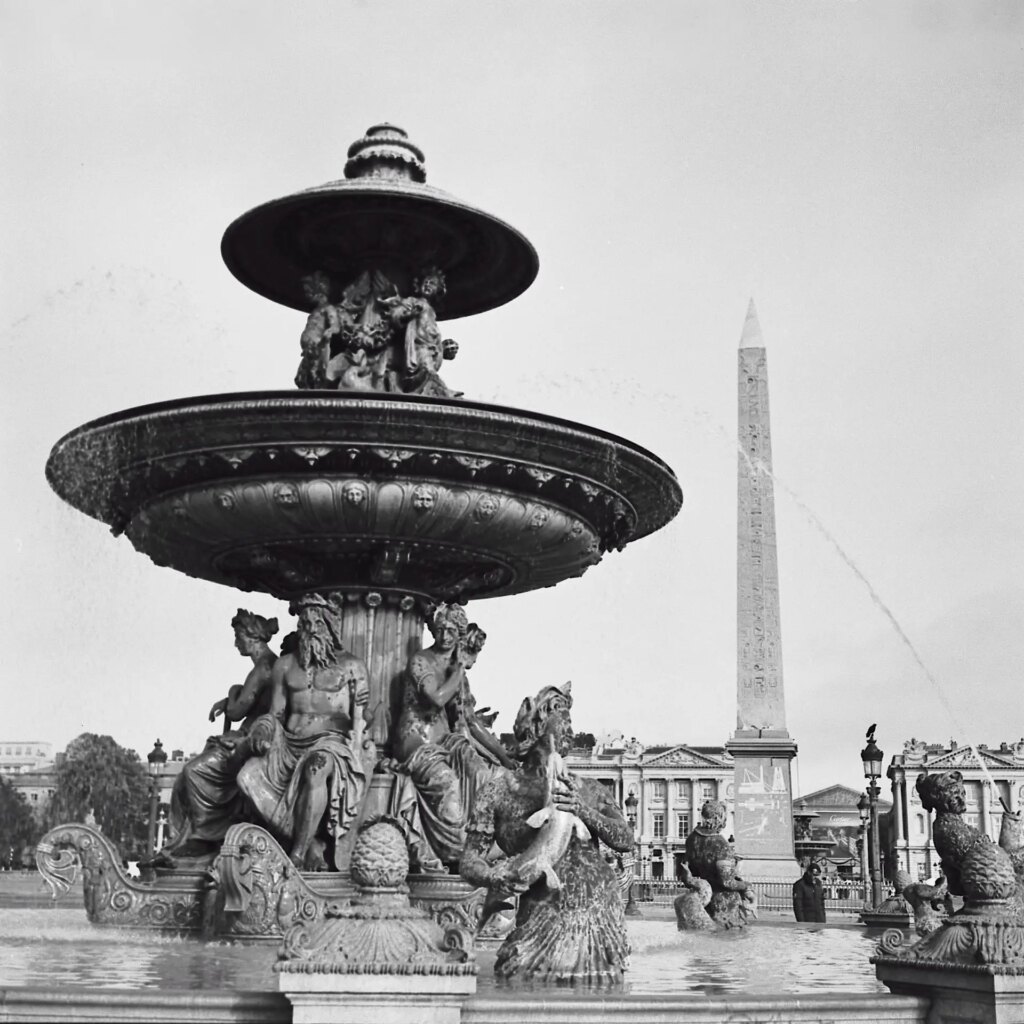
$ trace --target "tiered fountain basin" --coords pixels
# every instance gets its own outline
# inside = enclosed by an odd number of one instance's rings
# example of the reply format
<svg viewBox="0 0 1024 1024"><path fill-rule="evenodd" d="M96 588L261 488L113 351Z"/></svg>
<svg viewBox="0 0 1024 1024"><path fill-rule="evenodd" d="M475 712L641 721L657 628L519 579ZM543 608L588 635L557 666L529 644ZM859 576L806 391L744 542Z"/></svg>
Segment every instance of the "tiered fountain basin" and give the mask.
<svg viewBox="0 0 1024 1024"><path fill-rule="evenodd" d="M652 453L615 435L550 416L465 401L352 392L282 391L196 397L139 407L98 419L69 433L55 445L46 468L48 480L63 500L121 533L159 565L246 591L262 591L284 598L313 589L393 589L443 600L504 596L549 586L583 573L607 551L656 531L676 514L683 498L673 471Z"/></svg>

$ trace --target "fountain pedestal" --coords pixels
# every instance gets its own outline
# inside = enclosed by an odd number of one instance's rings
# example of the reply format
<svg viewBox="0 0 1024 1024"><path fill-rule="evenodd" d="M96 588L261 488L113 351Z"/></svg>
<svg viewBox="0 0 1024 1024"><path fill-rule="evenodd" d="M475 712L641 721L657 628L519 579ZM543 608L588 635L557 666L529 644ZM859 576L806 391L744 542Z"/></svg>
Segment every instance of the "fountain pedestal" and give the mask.
<svg viewBox="0 0 1024 1024"><path fill-rule="evenodd" d="M959 965L932 963L887 962L876 965L876 976L895 994L927 997L932 1001L928 1021L956 1024L1021 1024L1024 1020L1024 975L1019 974L1020 968L985 965Z"/></svg>
<svg viewBox="0 0 1024 1024"><path fill-rule="evenodd" d="M285 936L278 965L279 987L292 1003L295 1024L459 1024L462 1002L476 991L477 966L472 960L472 931L457 924L443 929L427 912L411 905L405 883L409 868L405 839L400 829L386 821L379 821L361 830L353 851L351 872L360 892L348 905L329 905L320 920L297 923Z"/></svg>

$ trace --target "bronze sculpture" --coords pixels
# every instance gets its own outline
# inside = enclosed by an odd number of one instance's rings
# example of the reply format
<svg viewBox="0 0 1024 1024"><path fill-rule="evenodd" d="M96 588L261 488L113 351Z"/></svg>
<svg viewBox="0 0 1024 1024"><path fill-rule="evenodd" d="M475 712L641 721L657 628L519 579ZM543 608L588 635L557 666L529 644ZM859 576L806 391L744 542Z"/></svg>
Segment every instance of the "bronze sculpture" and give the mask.
<svg viewBox="0 0 1024 1024"><path fill-rule="evenodd" d="M688 871L694 878L703 880L710 886L711 894L705 905L707 914L717 926L725 929L744 927L752 917L756 917L756 901L754 893L748 882L742 879L738 871L739 860L732 845L722 834L726 821L726 807L720 801L708 801L701 807L701 820L687 837L685 850ZM680 928L687 926L677 907L677 918ZM697 927L707 927L703 922Z"/></svg>
<svg viewBox="0 0 1024 1024"><path fill-rule="evenodd" d="M173 868L178 861L213 856L229 827L245 817L244 799L237 786L237 775L252 753L248 734L253 723L270 709L271 673L277 657L267 643L278 631L277 618L270 619L239 608L231 623L235 636L235 646L241 655L252 659L253 665L243 684L231 686L227 696L213 704L209 714L211 723L224 716L224 733L209 738L203 751L184 766L173 786L169 821L174 838L147 864ZM230 723L239 723L237 730L229 730Z"/></svg>
<svg viewBox="0 0 1024 1024"><path fill-rule="evenodd" d="M292 605L299 617L298 650L279 659L272 672L271 710L252 725L249 740L254 755L240 770L237 783L261 820L276 837L290 845L290 856L295 866L309 870L326 870L325 845L332 844L335 848L357 817L375 760L372 741L364 740L364 715L369 693L365 663L344 650L341 642L337 607L321 595L311 594ZM327 835L319 834L324 823Z"/></svg>
<svg viewBox="0 0 1024 1024"><path fill-rule="evenodd" d="M552 759L566 755L572 739L570 686L543 688L535 699L524 700L513 728L523 766L514 772L501 768L480 793L470 822L460 871L467 881L490 889L489 910L503 906L503 897L520 893L515 927L499 949L494 971L500 978L595 984L617 982L626 966L629 948L617 875L601 855L599 842L622 854L633 849L632 830L608 792L600 784L566 773L558 775L552 788ZM585 840L573 829L547 830L553 814L578 819L590 836ZM493 842L506 856L491 864L488 859Z"/></svg>
<svg viewBox="0 0 1024 1024"><path fill-rule="evenodd" d="M480 907L474 887L441 872L459 858L467 815L492 774L512 777L512 761L488 728L494 717L477 708L466 678L485 638L461 610L469 600L523 593L581 576L611 552L662 527L679 511L682 493L670 468L647 450L606 432L551 416L465 400L438 375L457 350L440 321L494 309L525 291L538 273L537 255L525 236L499 219L427 183L423 152L397 127L379 123L349 148L344 178L272 200L240 216L225 230L220 249L229 270L250 289L305 314L296 390L192 397L112 414L72 431L55 445L47 464L49 483L71 505L107 524L157 564L206 580L286 601L299 612L299 651L284 654L272 667L272 706L252 724L227 773L253 807L227 833L211 876L167 867L166 881L132 889L132 920L159 928L172 889L178 929L192 930L200 912L214 915L217 934L272 935L304 907L345 894L352 842L364 815L397 821L410 851L412 902L426 891L471 925ZM557 785L559 811L597 820L596 838L628 852L632 839L608 797L568 778ZM609 878L577 837L557 859L579 866L582 878L553 891L592 909ZM606 979L621 974L625 941L603 908L597 916L611 946L577 976ZM537 749L514 776L544 806L541 765L556 766L557 751ZM440 606L458 623L456 644L442 637L422 652L423 633ZM62 846L96 850L95 837L68 827L54 835ZM39 862L53 874L63 853L54 846ZM530 832L551 842L551 826Z"/></svg>

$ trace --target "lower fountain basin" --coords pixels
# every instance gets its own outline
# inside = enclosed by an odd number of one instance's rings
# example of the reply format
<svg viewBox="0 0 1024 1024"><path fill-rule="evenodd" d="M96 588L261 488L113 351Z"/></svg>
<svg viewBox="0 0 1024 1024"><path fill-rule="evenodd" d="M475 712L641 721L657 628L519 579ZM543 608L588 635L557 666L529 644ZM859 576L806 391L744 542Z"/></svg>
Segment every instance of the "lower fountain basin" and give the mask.
<svg viewBox="0 0 1024 1024"><path fill-rule="evenodd" d="M271 970L277 956L277 945L212 942L177 938L146 931L97 928L87 922L82 909L6 909L0 931L0 986L57 986L144 990L187 989L194 990L277 991L277 975ZM839 989L853 993L885 992L868 961L876 942L855 925L828 926L765 921L742 932L711 934L679 933L673 920L629 920L628 927L633 953L622 995L633 996L761 994L821 992ZM493 976L494 949L479 951L478 995L490 998L513 998L530 990L547 998L586 994L586 988L497 986Z"/></svg>
<svg viewBox="0 0 1024 1024"><path fill-rule="evenodd" d="M604 553L659 529L679 511L683 497L672 469L648 451L611 434L553 417L465 401L352 392L288 391L188 398L119 412L74 430L54 445L45 471L53 488L67 503L123 533L155 562L207 580L284 597L308 590L341 587L391 588L450 600L513 594L551 585L582 573Z"/></svg>

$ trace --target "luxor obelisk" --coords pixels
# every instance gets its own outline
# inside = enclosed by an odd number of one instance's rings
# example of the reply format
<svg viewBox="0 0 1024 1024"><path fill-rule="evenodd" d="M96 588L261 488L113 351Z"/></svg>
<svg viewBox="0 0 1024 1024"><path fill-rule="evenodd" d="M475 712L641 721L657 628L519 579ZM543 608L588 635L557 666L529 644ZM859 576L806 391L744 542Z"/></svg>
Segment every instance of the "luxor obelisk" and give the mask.
<svg viewBox="0 0 1024 1024"><path fill-rule="evenodd" d="M740 870L746 879L792 875L794 867L791 773L790 766L798 748L786 729L781 642L780 611L766 353L754 304L751 299L738 352L738 423L737 672L737 727L727 746L735 762L734 806L736 851L743 859Z"/></svg>

